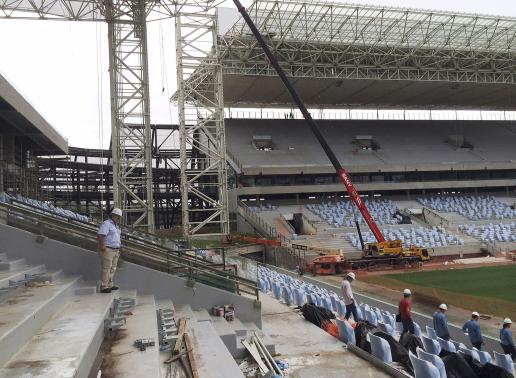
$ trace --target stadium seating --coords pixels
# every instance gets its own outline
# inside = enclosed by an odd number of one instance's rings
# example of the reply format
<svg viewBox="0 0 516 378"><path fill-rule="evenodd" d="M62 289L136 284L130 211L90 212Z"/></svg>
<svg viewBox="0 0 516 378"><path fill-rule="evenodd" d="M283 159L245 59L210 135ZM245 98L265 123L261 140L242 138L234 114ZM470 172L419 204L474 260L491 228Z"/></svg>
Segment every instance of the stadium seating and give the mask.
<svg viewBox="0 0 516 378"><path fill-rule="evenodd" d="M299 305L308 301L336 312L339 317L346 311L342 298L332 291L262 266L258 266L258 273L260 289L271 288L272 294L282 301L286 294L282 298L282 293L293 293L293 300L284 300L287 305ZM452 340L446 341L438 337L432 327L426 327L426 334L422 334L420 326L415 322L416 334L422 340L424 351L418 348L416 356L410 352L410 359L414 367L416 378L425 377L446 378L443 362L439 356L442 350L453 353L457 352L471 356L483 365L492 361L491 355L484 351L479 351L475 348L469 349L462 343ZM360 318L367 320L370 324L376 324L380 330L397 338L402 330L401 323L395 322L394 314L363 302L357 304L357 310ZM366 339L371 343L371 354L383 362L392 365L392 357L389 343L384 339L369 332ZM338 330L338 336L341 341L348 343L356 344L355 336L353 328L349 322L337 317L336 322ZM496 359L496 364L510 371L512 367L512 362L508 356L494 352Z"/></svg>
<svg viewBox="0 0 516 378"><path fill-rule="evenodd" d="M79 214L75 212L51 205L41 201L25 197L18 194L14 196L12 196L6 193L0 193L0 202L7 203L17 202L17 203L29 206L49 213L83 222L89 222L90 220L88 216Z"/></svg>
<svg viewBox="0 0 516 378"><path fill-rule="evenodd" d="M349 199L348 201L330 202L319 204L312 204L306 205L306 208L316 214L327 222L332 226L337 227L354 227L356 218L361 224L365 224L362 216L355 216L356 212L356 207ZM365 200L364 202L378 225L393 225L399 223L399 219L393 215L398 211L398 207L391 200Z"/></svg>
<svg viewBox="0 0 516 378"><path fill-rule="evenodd" d="M392 364L392 355L390 346L388 342L384 339L380 337L370 334L371 354L387 364Z"/></svg>
<svg viewBox="0 0 516 378"><path fill-rule="evenodd" d="M510 355L506 354L499 353L495 351L494 352L494 358L495 356L496 365L504 369L511 374L514 374L514 369L513 362Z"/></svg>
<svg viewBox="0 0 516 378"><path fill-rule="evenodd" d="M496 224L490 223L486 225L482 225L464 224L458 225L458 229L470 236L481 241L486 242L516 242L516 222L509 223L498 223Z"/></svg>
<svg viewBox="0 0 516 378"><path fill-rule="evenodd" d="M278 206L267 203L263 203L265 204L260 204L257 206L248 206L249 209L253 212L267 211L276 210L278 209Z"/></svg>
<svg viewBox="0 0 516 378"><path fill-rule="evenodd" d="M464 239L450 233L443 228L435 226L431 228L418 227L381 229L383 234L387 240L394 240L398 239L402 241L405 247L409 247L413 245L420 247L431 248L446 247L452 245L464 245ZM356 233L347 233L346 236L353 246L359 250L361 250L360 239ZM376 240L374 236L370 231L361 232L365 243L375 242Z"/></svg>
<svg viewBox="0 0 516 378"><path fill-rule="evenodd" d="M413 366L414 370L415 378L440 378L440 373L437 367L435 367L432 363L420 358L419 358L410 351L409 352L409 358Z"/></svg>
<svg viewBox="0 0 516 378"><path fill-rule="evenodd" d="M417 199L422 205L441 212L455 212L471 220L487 220L494 219L499 220L516 218L516 210L511 209L508 205L498 200L492 196L440 196L436 197L420 197Z"/></svg>
<svg viewBox="0 0 516 378"><path fill-rule="evenodd" d="M419 358L430 363L435 366L438 370L440 375L440 378L445 378L447 377L444 363L440 357L434 354L428 353L426 352L422 349L418 347L416 349L417 355Z"/></svg>

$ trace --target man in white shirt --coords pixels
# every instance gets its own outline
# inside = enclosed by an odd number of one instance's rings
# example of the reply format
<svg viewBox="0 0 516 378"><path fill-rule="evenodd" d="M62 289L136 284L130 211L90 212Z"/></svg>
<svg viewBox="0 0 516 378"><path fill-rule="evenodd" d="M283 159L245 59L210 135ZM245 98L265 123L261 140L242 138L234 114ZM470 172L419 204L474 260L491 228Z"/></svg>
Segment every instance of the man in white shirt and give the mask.
<svg viewBox="0 0 516 378"><path fill-rule="evenodd" d="M113 277L116 270L120 252L121 244L121 230L119 225L122 218L122 211L118 208L113 208L110 218L102 223L97 233L97 249L101 257L101 278L100 293L108 293L119 288L113 284Z"/></svg>
<svg viewBox="0 0 516 378"><path fill-rule="evenodd" d="M351 287L351 282L355 281L355 275L353 272L349 272L345 277L342 282L341 286L345 307L346 305L346 311L345 316L346 320L349 320L351 313L356 323L359 319L357 313L356 305L354 299Z"/></svg>

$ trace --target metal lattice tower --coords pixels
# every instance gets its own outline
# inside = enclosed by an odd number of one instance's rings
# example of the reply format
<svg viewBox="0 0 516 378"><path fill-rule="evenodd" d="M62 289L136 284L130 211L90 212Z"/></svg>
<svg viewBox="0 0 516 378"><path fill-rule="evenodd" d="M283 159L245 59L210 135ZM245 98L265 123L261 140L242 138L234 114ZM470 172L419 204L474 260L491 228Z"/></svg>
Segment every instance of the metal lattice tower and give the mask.
<svg viewBox="0 0 516 378"><path fill-rule="evenodd" d="M229 230L229 222L227 188L227 173L224 122L224 112L221 65L218 51L216 10L211 3L209 7L193 6L184 7L176 14L176 55L178 75L178 91L175 99L178 103L179 113L181 170L182 214L183 232L185 236L197 234L227 234ZM187 149L191 149L191 157L187 157ZM192 77L195 71L196 77Z"/></svg>
<svg viewBox="0 0 516 378"><path fill-rule="evenodd" d="M112 148L114 177L113 186L115 206L122 208L134 227L143 227L150 231L154 231L154 216L153 203L149 87L146 24L151 17L173 17L169 1L121 0L114 0L103 2L84 0L78 1L60 0L54 1L0 0L0 18L23 19L85 21L104 21L108 23L112 129Z"/></svg>

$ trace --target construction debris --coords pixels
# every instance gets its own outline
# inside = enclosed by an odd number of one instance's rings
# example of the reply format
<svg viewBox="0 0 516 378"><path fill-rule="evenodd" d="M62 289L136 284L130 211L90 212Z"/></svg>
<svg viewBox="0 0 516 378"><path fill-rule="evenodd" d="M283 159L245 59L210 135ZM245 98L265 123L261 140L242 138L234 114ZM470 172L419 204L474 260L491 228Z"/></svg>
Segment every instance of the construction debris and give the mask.
<svg viewBox="0 0 516 378"><path fill-rule="evenodd" d="M139 339L135 340L134 345L136 347L141 351L145 351L147 348L155 345L155 343L154 339L150 338L146 339Z"/></svg>
<svg viewBox="0 0 516 378"><path fill-rule="evenodd" d="M258 369L254 369L249 365L242 365L241 369L246 375L246 377L252 377L257 376L258 370L261 375L257 377L284 377L286 373L283 371L288 369L288 364L282 361L278 361L282 367L280 368L276 360L274 360L261 339L254 331L252 336L246 339L242 340L242 343L249 353L257 365Z"/></svg>
<svg viewBox="0 0 516 378"><path fill-rule="evenodd" d="M199 375L193 352L193 347L188 334L186 332L187 319L183 317L179 319L179 324L177 328L177 334L175 337L175 342L174 347L171 351L171 357L163 362L168 365L167 377L175 377L178 365L182 367L184 374L187 378L200 378ZM172 375L172 364L175 363L174 372Z"/></svg>

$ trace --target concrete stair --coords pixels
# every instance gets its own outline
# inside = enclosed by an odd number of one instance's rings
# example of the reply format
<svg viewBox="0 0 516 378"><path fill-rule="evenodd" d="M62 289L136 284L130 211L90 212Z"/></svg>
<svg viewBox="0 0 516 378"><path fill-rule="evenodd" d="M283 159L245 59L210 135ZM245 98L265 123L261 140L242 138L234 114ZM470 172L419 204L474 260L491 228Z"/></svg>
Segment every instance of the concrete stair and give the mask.
<svg viewBox="0 0 516 378"><path fill-rule="evenodd" d="M209 314L207 310L203 309L191 310L197 322L209 322L212 326L228 350L235 359L245 358L249 354L241 342L246 338L252 336L253 332L255 332L261 337L270 353L275 355L275 346L267 336L253 324L249 323L245 324L235 317L233 321L226 321L224 317L219 317Z"/></svg>
<svg viewBox="0 0 516 378"><path fill-rule="evenodd" d="M87 377L104 337L104 320L108 314L114 296L103 294L77 296L53 316L29 341L0 371L0 377Z"/></svg>
<svg viewBox="0 0 516 378"><path fill-rule="evenodd" d="M160 377L160 371L161 367L158 337L158 332L156 316L156 303L153 295L147 296L138 296L136 306L131 310L132 315L127 316L125 325L116 331L109 351L104 357L101 369L103 376L114 377ZM134 345L136 339L153 339L156 345L147 347L145 351L138 350ZM121 292L119 297L126 297L128 293Z"/></svg>

